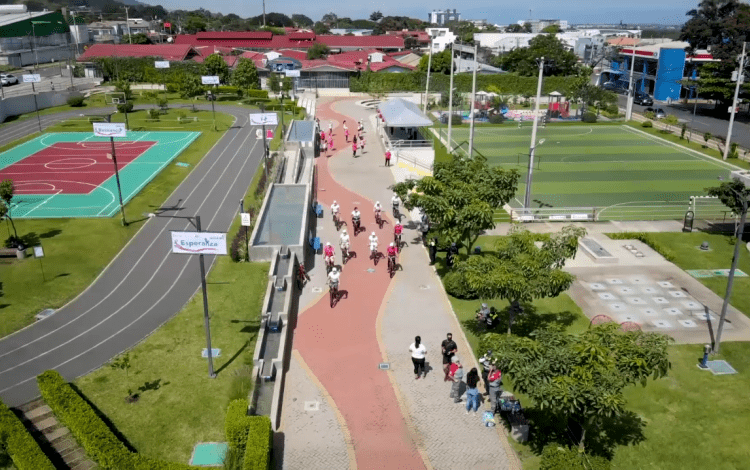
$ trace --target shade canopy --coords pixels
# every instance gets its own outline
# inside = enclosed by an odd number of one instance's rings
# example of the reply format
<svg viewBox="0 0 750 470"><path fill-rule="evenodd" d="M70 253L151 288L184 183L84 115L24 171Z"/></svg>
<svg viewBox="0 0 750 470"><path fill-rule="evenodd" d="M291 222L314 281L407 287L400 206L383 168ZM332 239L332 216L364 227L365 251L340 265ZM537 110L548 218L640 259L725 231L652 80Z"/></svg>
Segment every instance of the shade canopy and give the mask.
<svg viewBox="0 0 750 470"><path fill-rule="evenodd" d="M379 111L387 127L424 127L433 125L431 120L421 111L416 103L399 98L395 98L384 102L379 105Z"/></svg>

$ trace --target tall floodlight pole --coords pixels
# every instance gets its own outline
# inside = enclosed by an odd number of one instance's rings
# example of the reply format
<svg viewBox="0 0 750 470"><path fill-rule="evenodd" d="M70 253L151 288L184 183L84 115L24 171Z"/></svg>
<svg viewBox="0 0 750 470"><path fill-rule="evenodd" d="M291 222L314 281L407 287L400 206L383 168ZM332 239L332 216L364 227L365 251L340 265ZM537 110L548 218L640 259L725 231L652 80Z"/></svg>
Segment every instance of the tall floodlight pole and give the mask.
<svg viewBox="0 0 750 470"><path fill-rule="evenodd" d="M533 116L533 123L529 157L528 171L526 181L526 186L524 204L524 208L528 210L530 208L531 196L532 175L535 149L537 145L536 139L538 124L538 116L542 85L544 61L544 57L539 58L539 71L537 91L534 115Z"/></svg>
<svg viewBox="0 0 750 470"><path fill-rule="evenodd" d="M35 59L35 72L38 68L38 58L36 41L35 28L35 21L31 21L32 28L33 44L34 53Z"/></svg>
<svg viewBox="0 0 750 470"><path fill-rule="evenodd" d="M631 55L630 73L629 78L628 96L626 108L626 121L630 120L632 116L633 103L634 99L633 78L634 73L635 53L635 45L631 49L632 54Z"/></svg>
<svg viewBox="0 0 750 470"><path fill-rule="evenodd" d="M469 159L473 158L474 129L475 113L475 105L476 83L477 72L478 64L477 59L478 45L475 44L474 51L474 62L473 69L472 86L470 116L470 125L469 148Z"/></svg>
<svg viewBox="0 0 750 470"><path fill-rule="evenodd" d="M265 0L263 0L263 26L265 29L266 25L266 19L265 4Z"/></svg>
<svg viewBox="0 0 750 470"><path fill-rule="evenodd" d="M124 8L126 12L126 25L128 33L129 38L129 42L132 46L132 36L130 27L129 22L129 7L124 7Z"/></svg>
<svg viewBox="0 0 750 470"><path fill-rule="evenodd" d="M449 104L448 127L448 131L447 142L446 147L449 153L451 152L452 144L451 145L452 131L452 122L453 88L453 80L454 72L453 68L454 64L454 42L451 45L451 65L449 85Z"/></svg>
<svg viewBox="0 0 750 470"><path fill-rule="evenodd" d="M737 101L741 83L743 82L745 61L746 42L743 42L742 55L741 53L734 96L731 112L729 124L723 156L723 160L727 160L729 152L732 130L735 117L735 113L737 106Z"/></svg>
<svg viewBox="0 0 750 470"><path fill-rule="evenodd" d="M212 348L211 343L210 324L207 295L207 290L205 276L204 255L200 253L199 259L203 300L204 314L204 325L206 334L208 366L209 378L217 378L213 368ZM201 232L200 216L196 216L196 227L198 232Z"/></svg>
<svg viewBox="0 0 750 470"><path fill-rule="evenodd" d="M429 99L429 84L430 80L431 60L433 45L433 38L431 33L430 35L430 49L428 59L428 63L426 83L425 101L423 105L423 113L426 114L427 112L427 103Z"/></svg>

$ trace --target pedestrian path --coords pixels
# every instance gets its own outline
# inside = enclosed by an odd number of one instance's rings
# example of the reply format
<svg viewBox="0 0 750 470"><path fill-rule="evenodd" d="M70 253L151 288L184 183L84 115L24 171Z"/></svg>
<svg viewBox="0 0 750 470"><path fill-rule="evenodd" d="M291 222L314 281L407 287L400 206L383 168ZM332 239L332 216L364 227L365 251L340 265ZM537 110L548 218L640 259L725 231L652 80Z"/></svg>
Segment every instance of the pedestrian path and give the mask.
<svg viewBox="0 0 750 470"><path fill-rule="evenodd" d="M311 281L300 299L300 314L294 334L294 356L287 380L281 430L284 434L283 468L321 468L303 457L305 452L328 456L328 468L387 469L520 469L520 464L510 448L501 426L489 428L482 425L481 412L466 414L464 405L455 405L449 397L450 385L442 380L440 342L452 331L467 370L477 366L464 336L413 224L405 220L404 247L399 261L402 269L390 280L384 256L376 265L368 256L366 237L374 230L379 237L381 254L392 237L394 220L389 216L381 230L374 223L372 205L377 199L389 210L395 173L384 165L384 149L378 144L369 118L374 111L355 105L355 100L335 101L323 98L318 103L317 116L327 133L329 120L334 120L334 151L317 159L317 201L325 206L325 217L318 220L318 236L336 246L337 265L341 266L337 234L331 221L329 207L336 199L351 233L350 214L355 204L361 209L364 231L352 239L352 250L358 255L343 266L340 289L348 294L331 309L326 288L314 295L311 289L324 287L325 271L320 259L310 271ZM408 346L418 334L427 346L427 377L415 381ZM341 126L345 119L352 135L360 118L366 124L366 152L352 158L351 143L346 144ZM302 403L321 402L319 411L306 411ZM331 416L337 416L338 429L331 430ZM389 364L389 370L378 369L380 362ZM344 450L354 457L344 462ZM320 435L327 436L323 445Z"/></svg>

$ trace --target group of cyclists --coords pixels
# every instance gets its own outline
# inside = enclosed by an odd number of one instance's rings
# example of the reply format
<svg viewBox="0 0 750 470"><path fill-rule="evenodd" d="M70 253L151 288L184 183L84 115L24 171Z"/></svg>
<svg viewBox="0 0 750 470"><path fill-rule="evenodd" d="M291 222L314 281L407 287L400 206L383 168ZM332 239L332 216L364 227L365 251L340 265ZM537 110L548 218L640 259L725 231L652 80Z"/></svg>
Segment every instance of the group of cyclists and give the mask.
<svg viewBox="0 0 750 470"><path fill-rule="evenodd" d="M400 221L400 215L399 211L401 200L395 192L391 200L396 222L394 226L394 241L389 244L386 251L388 262L389 271L393 272L397 264L397 257L400 249L403 227ZM328 274L328 284L332 291L338 291L340 272L335 265L335 249L331 243L327 241L323 253ZM350 254L350 236L344 227L339 235L339 246L342 252L342 264L346 264ZM377 262L379 241L377 234L373 231L368 238L370 253L370 258ZM361 225L361 214L357 206L351 213L354 236L359 232ZM340 206L337 201L333 201L331 208L333 220L337 230L340 222ZM373 208L376 222L381 226L381 212L383 208L379 201L376 201Z"/></svg>

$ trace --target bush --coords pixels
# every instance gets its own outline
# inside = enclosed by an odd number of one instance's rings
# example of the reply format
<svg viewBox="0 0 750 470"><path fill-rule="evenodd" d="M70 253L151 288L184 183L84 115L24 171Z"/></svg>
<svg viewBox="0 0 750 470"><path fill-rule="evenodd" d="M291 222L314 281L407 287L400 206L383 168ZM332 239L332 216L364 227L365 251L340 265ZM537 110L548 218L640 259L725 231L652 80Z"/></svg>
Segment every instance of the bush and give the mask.
<svg viewBox="0 0 750 470"><path fill-rule="evenodd" d="M163 108L167 108L168 106L168 99L163 97L158 101L158 103L159 107Z"/></svg>
<svg viewBox="0 0 750 470"><path fill-rule="evenodd" d="M172 83L168 83L167 85L166 83L166 91L169 93L177 93L179 92L179 88L176 84Z"/></svg>
<svg viewBox="0 0 750 470"><path fill-rule="evenodd" d="M244 366L234 371L233 371L228 395L230 401L238 399L246 399L253 388L254 380L252 373L252 366Z"/></svg>
<svg viewBox="0 0 750 470"><path fill-rule="evenodd" d="M653 126L653 122L649 120L647 120L643 122L642 121L641 126L644 128L652 128Z"/></svg>
<svg viewBox="0 0 750 470"><path fill-rule="evenodd" d="M492 124L501 124L506 120L504 115L502 114L497 114L489 117L489 122Z"/></svg>
<svg viewBox="0 0 750 470"><path fill-rule="evenodd" d="M102 469L110 470L196 470L200 467L194 467L184 464L169 462L163 462L130 452L92 408L62 377L59 373L53 370L48 370L37 377L38 386L42 396L60 421L67 427L78 442L85 450L88 456L96 462Z"/></svg>
<svg viewBox="0 0 750 470"><path fill-rule="evenodd" d="M597 121L597 117L595 113L589 112L585 112L582 117L582 121L586 123L596 123Z"/></svg>
<svg viewBox="0 0 750 470"><path fill-rule="evenodd" d="M444 286L447 293L459 299L477 299L478 297L477 293L468 286L463 275L457 271L451 271L443 277Z"/></svg>
<svg viewBox="0 0 750 470"><path fill-rule="evenodd" d="M148 110L148 113L151 119L159 120L160 116L160 110L158 109L153 108Z"/></svg>
<svg viewBox="0 0 750 470"><path fill-rule="evenodd" d="M457 126L462 124L463 123L463 119L461 115L456 114L452 114L451 117L452 122L452 126Z"/></svg>
<svg viewBox="0 0 750 470"><path fill-rule="evenodd" d="M128 102L123 104L118 104L117 107L118 112L123 113L128 113L132 112L133 108L134 107L132 102Z"/></svg>
<svg viewBox="0 0 750 470"><path fill-rule="evenodd" d="M246 90L246 96L249 98L263 98L267 99L268 97L268 91L266 90L262 90L248 89L250 90Z"/></svg>
<svg viewBox="0 0 750 470"><path fill-rule="evenodd" d="M248 403L246 399L232 400L228 407L225 422L225 435L229 448L233 449L244 454L243 470L267 470L270 462L272 430L270 420L267 416L247 416Z"/></svg>
<svg viewBox="0 0 750 470"><path fill-rule="evenodd" d="M4 448L18 470L54 470L55 467L43 452L35 440L28 432L22 423L18 418L4 403L0 402L0 447Z"/></svg>
<svg viewBox="0 0 750 470"><path fill-rule="evenodd" d="M543 450L539 470L611 470L611 463L603 457L587 455L579 450L563 447L556 444L549 444Z"/></svg>
<svg viewBox="0 0 750 470"><path fill-rule="evenodd" d="M229 447L237 450L244 451L247 441L247 434L249 429L247 423L247 417L248 403L246 398L232 400L228 405L225 420L225 436Z"/></svg>
<svg viewBox="0 0 750 470"><path fill-rule="evenodd" d="M634 239L639 240L650 247L665 258L666 260L671 262L675 261L676 257L673 251L668 248L663 246L653 239L651 234L643 232L622 232L620 233L611 233L606 235L611 239L621 240Z"/></svg>
<svg viewBox="0 0 750 470"><path fill-rule="evenodd" d="M241 262L247 260L248 248L247 240L245 236L245 227L240 227L237 233L233 239L230 250L230 255L232 260L236 262Z"/></svg>
<svg viewBox="0 0 750 470"><path fill-rule="evenodd" d="M81 107L84 105L84 101L85 99L83 95L73 95L69 97L68 97L66 101L69 106L74 107Z"/></svg>

